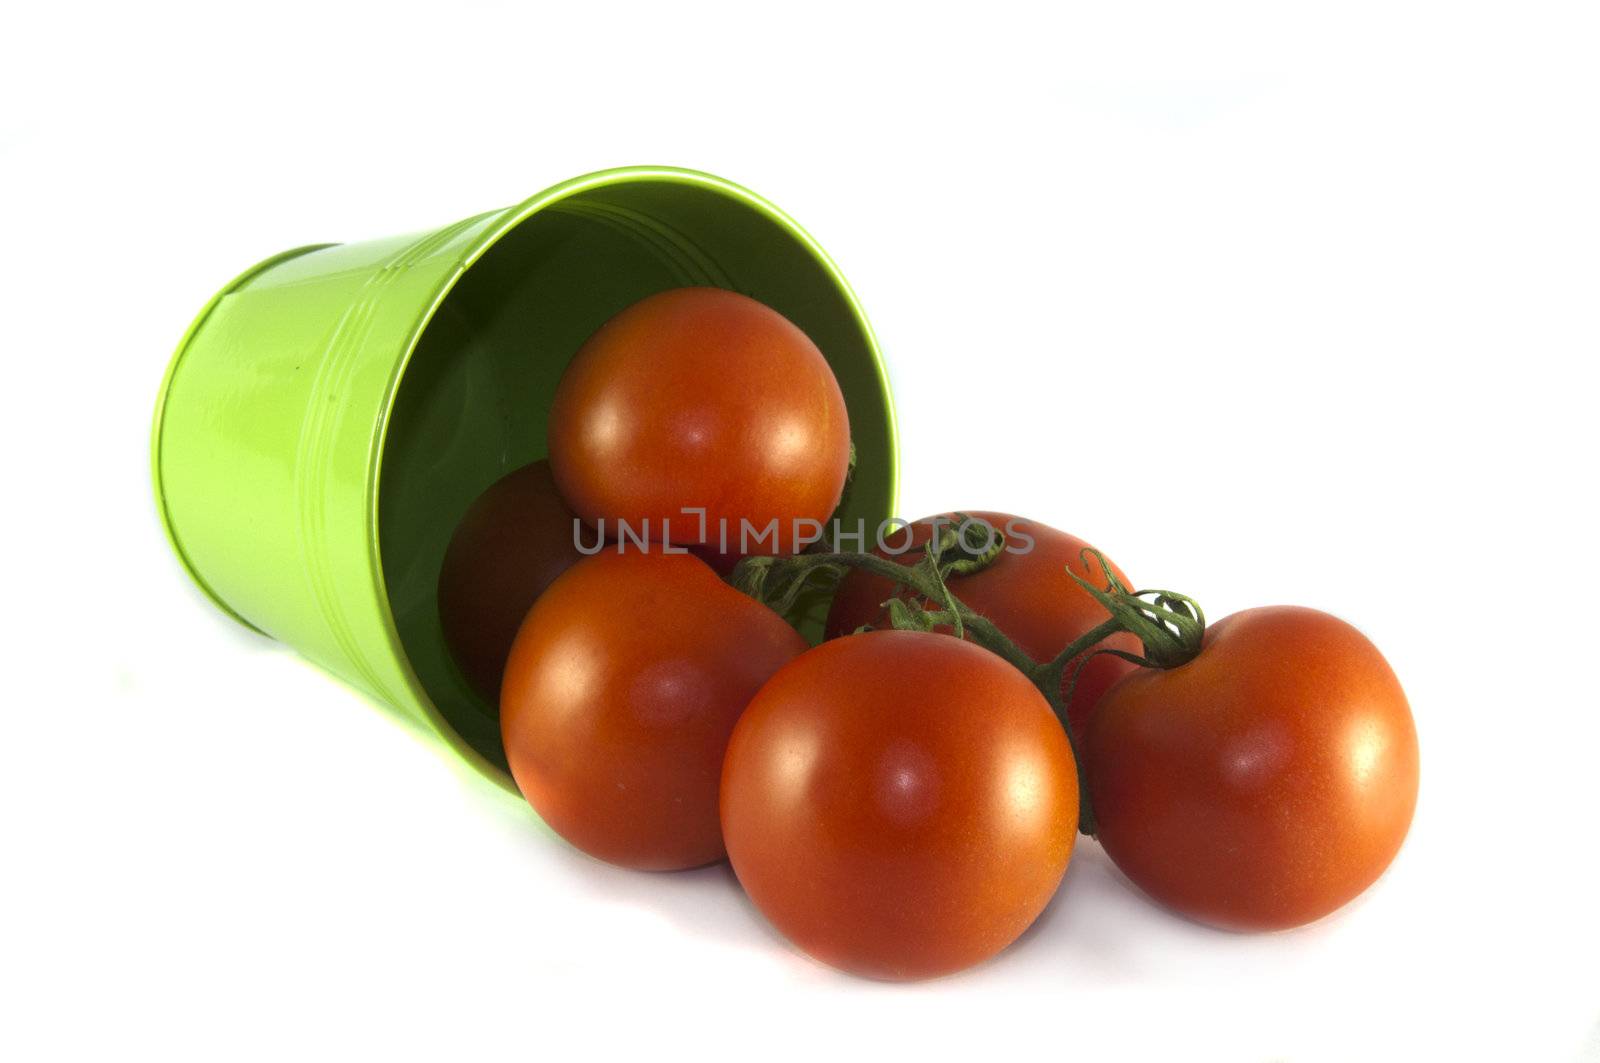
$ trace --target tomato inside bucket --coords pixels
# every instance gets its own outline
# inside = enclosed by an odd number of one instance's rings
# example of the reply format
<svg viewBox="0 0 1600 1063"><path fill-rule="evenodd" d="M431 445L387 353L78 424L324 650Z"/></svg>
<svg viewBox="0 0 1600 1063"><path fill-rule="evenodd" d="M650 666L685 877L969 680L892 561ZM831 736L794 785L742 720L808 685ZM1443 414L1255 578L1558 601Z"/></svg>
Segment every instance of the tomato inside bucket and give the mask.
<svg viewBox="0 0 1600 1063"><path fill-rule="evenodd" d="M748 294L789 317L811 337L827 358L847 399L860 467L840 505L840 517L879 520L891 510L894 485L894 443L887 391L869 331L843 282L811 244L787 219L714 186L668 181L635 181L599 186L549 204L516 224L469 267L440 303L407 362L387 425L380 475L379 540L384 580L398 636L417 679L451 728L494 764L503 764L496 709L465 681L445 648L437 603L437 578L450 537L466 508L489 484L544 455L548 408L565 366L586 338L618 311L657 291L689 286L715 286ZM802 616L801 625L816 634L817 615Z"/></svg>

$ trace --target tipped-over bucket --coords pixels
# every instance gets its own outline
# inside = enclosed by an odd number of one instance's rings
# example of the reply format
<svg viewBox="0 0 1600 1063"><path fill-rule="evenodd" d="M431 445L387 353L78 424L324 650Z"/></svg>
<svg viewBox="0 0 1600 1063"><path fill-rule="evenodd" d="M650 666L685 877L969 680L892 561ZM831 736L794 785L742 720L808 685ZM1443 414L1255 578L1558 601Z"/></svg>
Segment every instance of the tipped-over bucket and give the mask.
<svg viewBox="0 0 1600 1063"><path fill-rule="evenodd" d="M448 657L439 626L435 586L447 541L470 501L504 473L544 456L547 411L563 368L585 338L612 314L655 291L707 284L743 292L775 308L806 331L833 365L847 402L859 462L838 516L873 526L891 513L896 487L895 433L888 384L869 325L839 270L796 223L750 191L706 174L669 168L626 168L575 178L515 205L417 235L288 251L253 267L214 297L189 329L166 372L155 414L152 453L157 504L174 550L200 587L228 614L299 652L445 740L481 769L509 787L494 709L473 693Z"/></svg>

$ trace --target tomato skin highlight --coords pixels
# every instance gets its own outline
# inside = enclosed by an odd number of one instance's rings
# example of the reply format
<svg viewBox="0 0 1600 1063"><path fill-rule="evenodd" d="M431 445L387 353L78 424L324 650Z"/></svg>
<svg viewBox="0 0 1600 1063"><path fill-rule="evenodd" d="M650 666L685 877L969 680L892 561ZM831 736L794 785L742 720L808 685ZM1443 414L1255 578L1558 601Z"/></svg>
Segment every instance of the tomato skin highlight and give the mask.
<svg viewBox="0 0 1600 1063"><path fill-rule="evenodd" d="M795 519L825 522L839 503L848 471L850 435L844 397L825 358L804 332L773 309L741 294L716 288L682 288L652 295L613 316L582 346L564 373L551 408L547 442L557 484L577 513L615 537L618 520L663 542L668 520L673 543L710 547L712 553L739 554L741 521L748 520L758 534L777 521L776 535L750 547L752 553L795 553ZM704 528L699 517L684 509L705 509ZM712 562L725 570L737 557ZM728 550L720 550L725 526Z"/></svg>
<svg viewBox="0 0 1600 1063"><path fill-rule="evenodd" d="M1066 568L1100 587L1106 581L1097 563L1082 556L1089 543L1044 524L1001 512L963 511L966 515L983 520L1006 537L1008 545L1026 546L1023 535L1034 540L1028 553L1004 551L980 572L949 578L949 589L974 611L990 619L1026 653L1039 662L1053 659L1062 649L1109 618L1110 613L1066 574ZM853 568L840 583L826 622L827 639L849 634L862 626L888 627L888 617L882 603L895 594L889 581ZM1081 736L1088 717L1107 689L1138 666L1109 654L1092 655L1080 672L1067 710L1075 735ZM898 529L884 538L897 551L909 541L911 547L895 556L875 547L874 552L906 564L918 561L938 519L951 526L959 519L954 512L913 522L908 532ZM1142 648L1136 637L1122 632L1098 645L1137 654ZM1074 675L1075 664L1069 664L1063 683L1064 694ZM984 538L977 530L969 534L972 546L981 547ZM1111 569L1126 584L1124 573L1113 564ZM902 592L900 598L916 597Z"/></svg>
<svg viewBox="0 0 1600 1063"><path fill-rule="evenodd" d="M806 648L805 640L777 614L721 582L710 568L693 556L608 549L571 567L538 599L518 633L505 672L501 701L502 734L513 778L543 820L573 846L610 863L645 870L683 869L716 862L725 856L719 820L719 783L728 737L743 709L770 675Z"/></svg>
<svg viewBox="0 0 1600 1063"><path fill-rule="evenodd" d="M961 970L1000 952L1029 926L1048 903L1067 867L1077 834L1077 777L1070 747L1048 704L1026 678L989 651L942 634L877 630L824 643L785 666L761 690L735 728L722 776L722 821L732 867L757 908L800 949L835 968L879 979L927 978Z"/></svg>
<svg viewBox="0 0 1600 1063"><path fill-rule="evenodd" d="M442 563L438 587L438 605L443 636L452 657L471 687L493 705L497 703L504 668L518 628L539 594L582 556L574 541L576 517L558 495L547 461L537 461L503 476L472 502L453 534ZM592 531L584 541L594 542Z"/></svg>
<svg viewBox="0 0 1600 1063"><path fill-rule="evenodd" d="M1142 669L1109 690L1089 724L1087 762L1100 842L1119 868L1150 897L1199 922L1232 930L1277 930L1303 925L1337 910L1371 885L1391 863L1409 830L1418 790L1418 744L1413 718L1399 682L1379 651L1357 629L1325 613L1298 607L1266 607L1239 612L1209 627L1199 657L1168 672Z"/></svg>

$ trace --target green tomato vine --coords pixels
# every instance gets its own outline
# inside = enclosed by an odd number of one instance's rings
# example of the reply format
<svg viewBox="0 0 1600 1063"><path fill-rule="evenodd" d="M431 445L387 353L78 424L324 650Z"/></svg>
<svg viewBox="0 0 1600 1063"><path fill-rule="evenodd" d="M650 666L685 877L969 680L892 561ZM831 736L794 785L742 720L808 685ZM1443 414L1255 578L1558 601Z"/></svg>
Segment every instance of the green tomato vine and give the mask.
<svg viewBox="0 0 1600 1063"><path fill-rule="evenodd" d="M985 526L981 552L968 547L965 533L976 519L960 514L955 523L938 528L918 560L906 564L866 552L817 552L785 557L761 555L743 558L729 578L735 588L785 614L807 588L838 581L852 567L883 578L895 585L894 596L883 604L895 629L929 632L944 630L959 638L967 638L1001 657L1025 675L1044 696L1067 735L1077 765L1080 790L1080 832L1093 835L1096 828L1080 736L1074 733L1065 710L1082 667L1095 654L1110 654L1144 667L1170 669L1186 663L1199 654L1206 625L1202 609L1192 597L1167 590L1129 590L1098 551L1086 550L1083 557L1098 567L1105 585L1101 587L1066 568L1067 574L1106 609L1109 618L1046 661L1034 660L990 620L964 604L949 586L950 580L979 572L999 557L1006 544L1001 531ZM1140 655L1097 645L1121 631L1135 635L1143 646ZM914 593L912 602L901 596L905 590Z"/></svg>

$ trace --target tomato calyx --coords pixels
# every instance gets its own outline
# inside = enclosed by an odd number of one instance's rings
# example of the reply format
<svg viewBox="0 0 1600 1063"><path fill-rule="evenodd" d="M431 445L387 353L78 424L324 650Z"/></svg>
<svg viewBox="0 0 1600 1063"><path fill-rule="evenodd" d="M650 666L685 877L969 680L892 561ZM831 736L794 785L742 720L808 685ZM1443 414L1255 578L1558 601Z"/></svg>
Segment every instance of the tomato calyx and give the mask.
<svg viewBox="0 0 1600 1063"><path fill-rule="evenodd" d="M1085 550L1082 556L1099 564L1108 586L1102 589L1068 569L1068 574L1112 614L1120 629L1139 637L1144 649L1143 655L1104 647L1096 652L1110 654L1144 667L1163 669L1176 668L1194 659L1200 653L1206 624L1203 611L1197 601L1188 595L1161 589L1131 590L1120 580L1102 555L1096 550Z"/></svg>
<svg viewBox="0 0 1600 1063"><path fill-rule="evenodd" d="M1066 568L1067 574L1109 612L1109 618L1065 647L1049 661L1036 661L991 620L968 607L949 587L949 579L975 573L994 561L1006 547L1003 533L984 527L982 551L971 548L967 531L976 519L959 513L954 524L940 527L916 562L903 563L866 552L819 552L786 557L761 555L743 559L728 578L736 589L785 614L808 587L836 581L850 568L861 569L894 583L893 596L883 603L894 629L922 631L946 630L958 638L965 637L996 654L1025 675L1045 696L1068 738L1078 767L1080 794L1079 831L1093 836L1096 827L1080 740L1069 722L1067 708L1083 666L1096 654L1110 654L1146 668L1167 669L1183 666L1199 654L1205 629L1204 613L1193 597L1167 590L1131 590L1118 578L1109 562L1096 550L1086 549L1081 556L1099 567L1106 586L1101 587ZM1144 651L1140 655L1098 644L1123 631L1138 637ZM907 589L916 596L909 602L901 594Z"/></svg>

